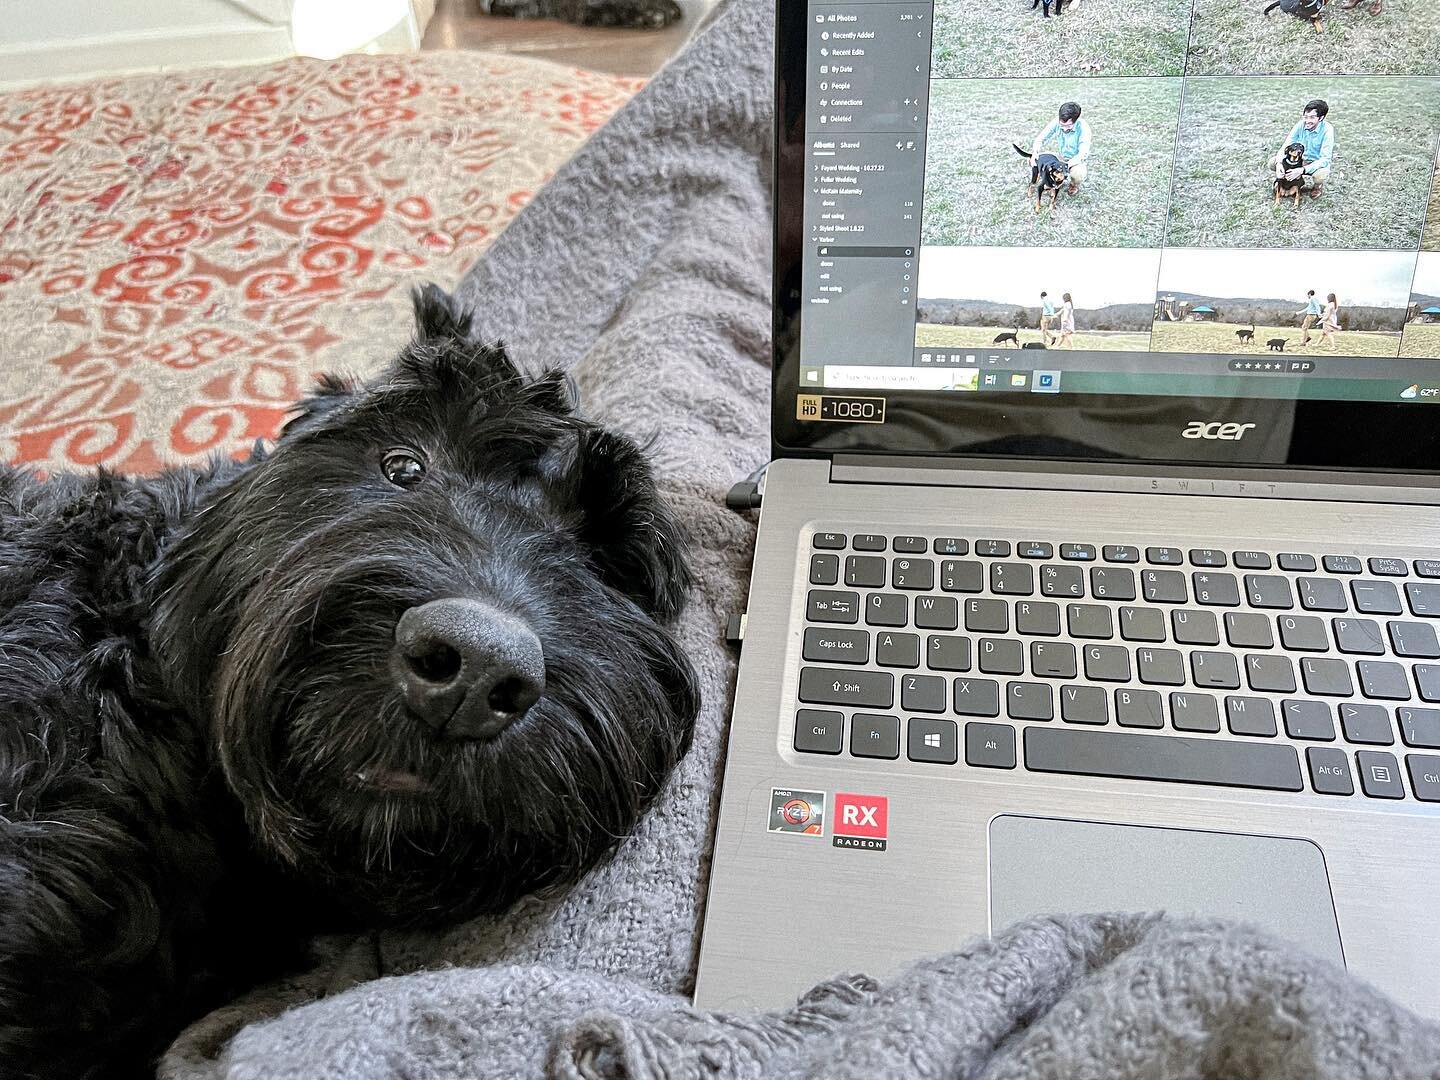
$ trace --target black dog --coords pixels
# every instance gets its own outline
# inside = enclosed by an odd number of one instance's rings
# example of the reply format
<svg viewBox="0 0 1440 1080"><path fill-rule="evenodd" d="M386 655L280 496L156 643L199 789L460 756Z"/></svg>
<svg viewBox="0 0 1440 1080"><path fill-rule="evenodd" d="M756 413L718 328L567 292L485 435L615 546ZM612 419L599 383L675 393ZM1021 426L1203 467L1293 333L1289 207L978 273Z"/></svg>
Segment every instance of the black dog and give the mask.
<svg viewBox="0 0 1440 1080"><path fill-rule="evenodd" d="M1055 15L1060 16L1063 12L1063 8L1066 0L1033 0L1032 7L1032 11L1043 6L1043 17L1047 18L1050 17L1052 5L1053 5Z"/></svg>
<svg viewBox="0 0 1440 1080"><path fill-rule="evenodd" d="M1277 8L1286 14L1310 21L1317 34L1323 34L1323 25L1321 17L1327 0L1275 0L1263 9L1263 14L1267 16Z"/></svg>
<svg viewBox="0 0 1440 1080"><path fill-rule="evenodd" d="M1279 206L1283 198L1293 198L1295 207L1299 206L1304 187L1304 174L1292 180L1285 177L1283 173L1297 169L1304 169L1304 146L1300 143L1291 143L1282 151L1280 167L1283 174L1275 177L1273 185L1275 205Z"/></svg>
<svg viewBox="0 0 1440 1080"><path fill-rule="evenodd" d="M995 336L992 341L992 345L1008 344L1014 346L1018 346L1018 328L1012 332L1003 332Z"/></svg>
<svg viewBox="0 0 1440 1080"><path fill-rule="evenodd" d="M579 25L608 26L651 29L666 27L678 21L683 16L680 7L672 0L479 0L480 9L487 14L525 18L553 18Z"/></svg>
<svg viewBox="0 0 1440 1080"><path fill-rule="evenodd" d="M1047 349L1047 344L1040 342L1027 342L1020 346L1024 349Z"/></svg>
<svg viewBox="0 0 1440 1080"><path fill-rule="evenodd" d="M1034 190L1036 211L1041 209L1044 196L1049 193L1052 208L1056 205L1060 191L1069 180L1070 166L1053 153L1046 152L1039 155L1031 169L1030 184ZM1012 143L1012 147L1023 157L1029 160L1031 156L1029 152Z"/></svg>
<svg viewBox="0 0 1440 1080"><path fill-rule="evenodd" d="M699 699L693 671L662 624L681 611L689 585L679 534L637 445L575 416L562 376L523 380L501 350L468 341L468 322L434 286L417 296L418 333L392 370L366 387L327 379L268 454L144 479L72 475L51 479L0 469L0 1032L0 1076L29 1078L140 1077L187 1021L302 959L302 938L316 931L433 923L504 909L522 894L572 883L623 839L688 746Z"/></svg>
<svg viewBox="0 0 1440 1080"><path fill-rule="evenodd" d="M1282 338L1274 338L1266 340L1268 349L1272 351L1283 352L1286 343L1288 339Z"/></svg>
<svg viewBox="0 0 1440 1080"><path fill-rule="evenodd" d="M1254 328L1253 325L1248 329L1239 329L1235 331L1240 344L1249 344L1253 343L1254 337Z"/></svg>

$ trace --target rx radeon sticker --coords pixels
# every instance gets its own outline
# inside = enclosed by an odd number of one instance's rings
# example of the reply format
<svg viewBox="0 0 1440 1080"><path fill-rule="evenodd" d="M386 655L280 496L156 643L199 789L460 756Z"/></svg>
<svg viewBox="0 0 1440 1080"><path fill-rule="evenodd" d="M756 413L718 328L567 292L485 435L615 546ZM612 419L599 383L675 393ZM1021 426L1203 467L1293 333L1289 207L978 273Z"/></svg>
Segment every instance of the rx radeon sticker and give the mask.
<svg viewBox="0 0 1440 1080"><path fill-rule="evenodd" d="M878 851L886 851L888 836L888 797L843 793L836 793L834 803L834 819L832 843L834 847Z"/></svg>
<svg viewBox="0 0 1440 1080"><path fill-rule="evenodd" d="M772 789L772 796L768 827L771 832L795 833L817 837L823 835L825 800L825 792L805 791L786 789Z"/></svg>

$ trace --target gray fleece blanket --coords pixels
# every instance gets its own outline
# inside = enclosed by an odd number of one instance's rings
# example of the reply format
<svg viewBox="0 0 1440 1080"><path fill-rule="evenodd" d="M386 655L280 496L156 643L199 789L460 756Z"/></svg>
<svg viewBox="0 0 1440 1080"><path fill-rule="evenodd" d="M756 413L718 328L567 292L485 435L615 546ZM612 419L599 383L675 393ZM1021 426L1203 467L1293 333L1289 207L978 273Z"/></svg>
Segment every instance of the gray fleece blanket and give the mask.
<svg viewBox="0 0 1440 1080"><path fill-rule="evenodd" d="M1039 920L915 967L883 986L863 975L839 974L784 1013L709 1015L688 1007L734 659L722 640L726 616L743 608L754 522L722 508L726 487L762 463L768 451L770 73L772 11L767 0L728 0L697 33L691 44L540 193L461 283L458 296L477 311L476 335L505 341L522 367L570 369L589 414L655 443L659 473L689 536L699 588L677 631L701 675L704 702L693 749L654 808L613 859L564 895L530 898L502 917L480 919L444 932L323 943L316 970L218 1011L183 1034L161 1065L170 1080L279 1078L977 1076L990 1078L1319 1077L1440 1077L1440 1033L1337 969L1245 929L1134 916Z"/></svg>

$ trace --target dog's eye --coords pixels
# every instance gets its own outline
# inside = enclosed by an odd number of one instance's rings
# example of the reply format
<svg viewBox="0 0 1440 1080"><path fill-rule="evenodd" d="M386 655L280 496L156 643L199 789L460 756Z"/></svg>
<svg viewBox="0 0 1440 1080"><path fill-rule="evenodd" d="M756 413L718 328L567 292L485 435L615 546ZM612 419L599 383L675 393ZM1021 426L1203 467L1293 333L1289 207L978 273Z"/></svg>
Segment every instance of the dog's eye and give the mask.
<svg viewBox="0 0 1440 1080"><path fill-rule="evenodd" d="M408 449L400 448L387 451L382 458L381 465L382 471L389 482L401 488L412 488L418 485L425 476L426 466L416 453Z"/></svg>

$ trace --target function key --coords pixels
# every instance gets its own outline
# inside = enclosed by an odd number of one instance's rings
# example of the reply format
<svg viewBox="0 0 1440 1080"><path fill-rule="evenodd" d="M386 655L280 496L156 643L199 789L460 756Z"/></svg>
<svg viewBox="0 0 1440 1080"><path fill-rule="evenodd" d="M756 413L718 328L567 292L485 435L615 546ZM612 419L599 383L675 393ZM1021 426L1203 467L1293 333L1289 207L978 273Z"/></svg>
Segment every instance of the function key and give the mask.
<svg viewBox="0 0 1440 1080"><path fill-rule="evenodd" d="M1282 553L1277 556L1278 565L1281 570L1300 572L1313 572L1318 568L1315 558L1309 554Z"/></svg>
<svg viewBox="0 0 1440 1080"><path fill-rule="evenodd" d="M1239 569L1270 569L1272 564L1270 557L1267 553L1250 550L1233 552L1232 559L1234 566Z"/></svg>
<svg viewBox="0 0 1440 1080"><path fill-rule="evenodd" d="M924 537L907 535L895 537L892 543L892 549L898 553L926 553L928 545Z"/></svg>
<svg viewBox="0 0 1440 1080"><path fill-rule="evenodd" d="M1189 549L1189 559L1192 565L1198 567L1225 567L1228 561L1226 552L1214 549Z"/></svg>
<svg viewBox="0 0 1440 1080"><path fill-rule="evenodd" d="M1414 563L1415 571L1419 576L1429 578L1440 578L1440 560L1435 560L1417 559Z"/></svg>
<svg viewBox="0 0 1440 1080"><path fill-rule="evenodd" d="M1370 573L1377 576L1386 576L1403 577L1408 576L1408 567L1405 560L1394 558L1376 558L1372 557L1368 561Z"/></svg>
<svg viewBox="0 0 1440 1080"><path fill-rule="evenodd" d="M976 540L974 548L974 553L979 556L990 557L1010 557L1012 552L1011 542L995 540Z"/></svg>
<svg viewBox="0 0 1440 1080"><path fill-rule="evenodd" d="M1070 544L1061 544L1060 553L1061 559L1073 561L1094 561L1096 557L1096 550L1093 545L1085 544Z"/></svg>
<svg viewBox="0 0 1440 1080"><path fill-rule="evenodd" d="M1048 559L1053 557L1053 547L1050 543L1038 542L1022 542L1017 545L1017 553L1021 558L1030 559Z"/></svg>
<svg viewBox="0 0 1440 1080"><path fill-rule="evenodd" d="M836 550L845 548L847 543L847 537L845 533L825 532L818 532L813 535L812 545L815 549L828 550Z"/></svg>
<svg viewBox="0 0 1440 1080"><path fill-rule="evenodd" d="M1180 549L1167 547L1147 547L1146 552L1146 558L1150 563L1160 565L1181 565L1184 561L1184 556Z"/></svg>
<svg viewBox="0 0 1440 1080"><path fill-rule="evenodd" d="M1334 555L1325 555L1323 559L1324 569L1330 573L1358 574L1363 572L1364 567L1360 559L1354 556Z"/></svg>
<svg viewBox="0 0 1440 1080"><path fill-rule="evenodd" d="M1126 545L1105 545L1102 550L1103 557L1107 562L1118 563L1135 563L1139 561L1140 555L1137 547Z"/></svg>
<svg viewBox="0 0 1440 1080"><path fill-rule="evenodd" d="M969 553L969 545L967 540L953 537L935 538L933 545L933 550L936 554L947 555L964 555Z"/></svg>
<svg viewBox="0 0 1440 1080"><path fill-rule="evenodd" d="M889 545L887 537L877 534L856 534L853 540L854 549L860 551L885 551Z"/></svg>

